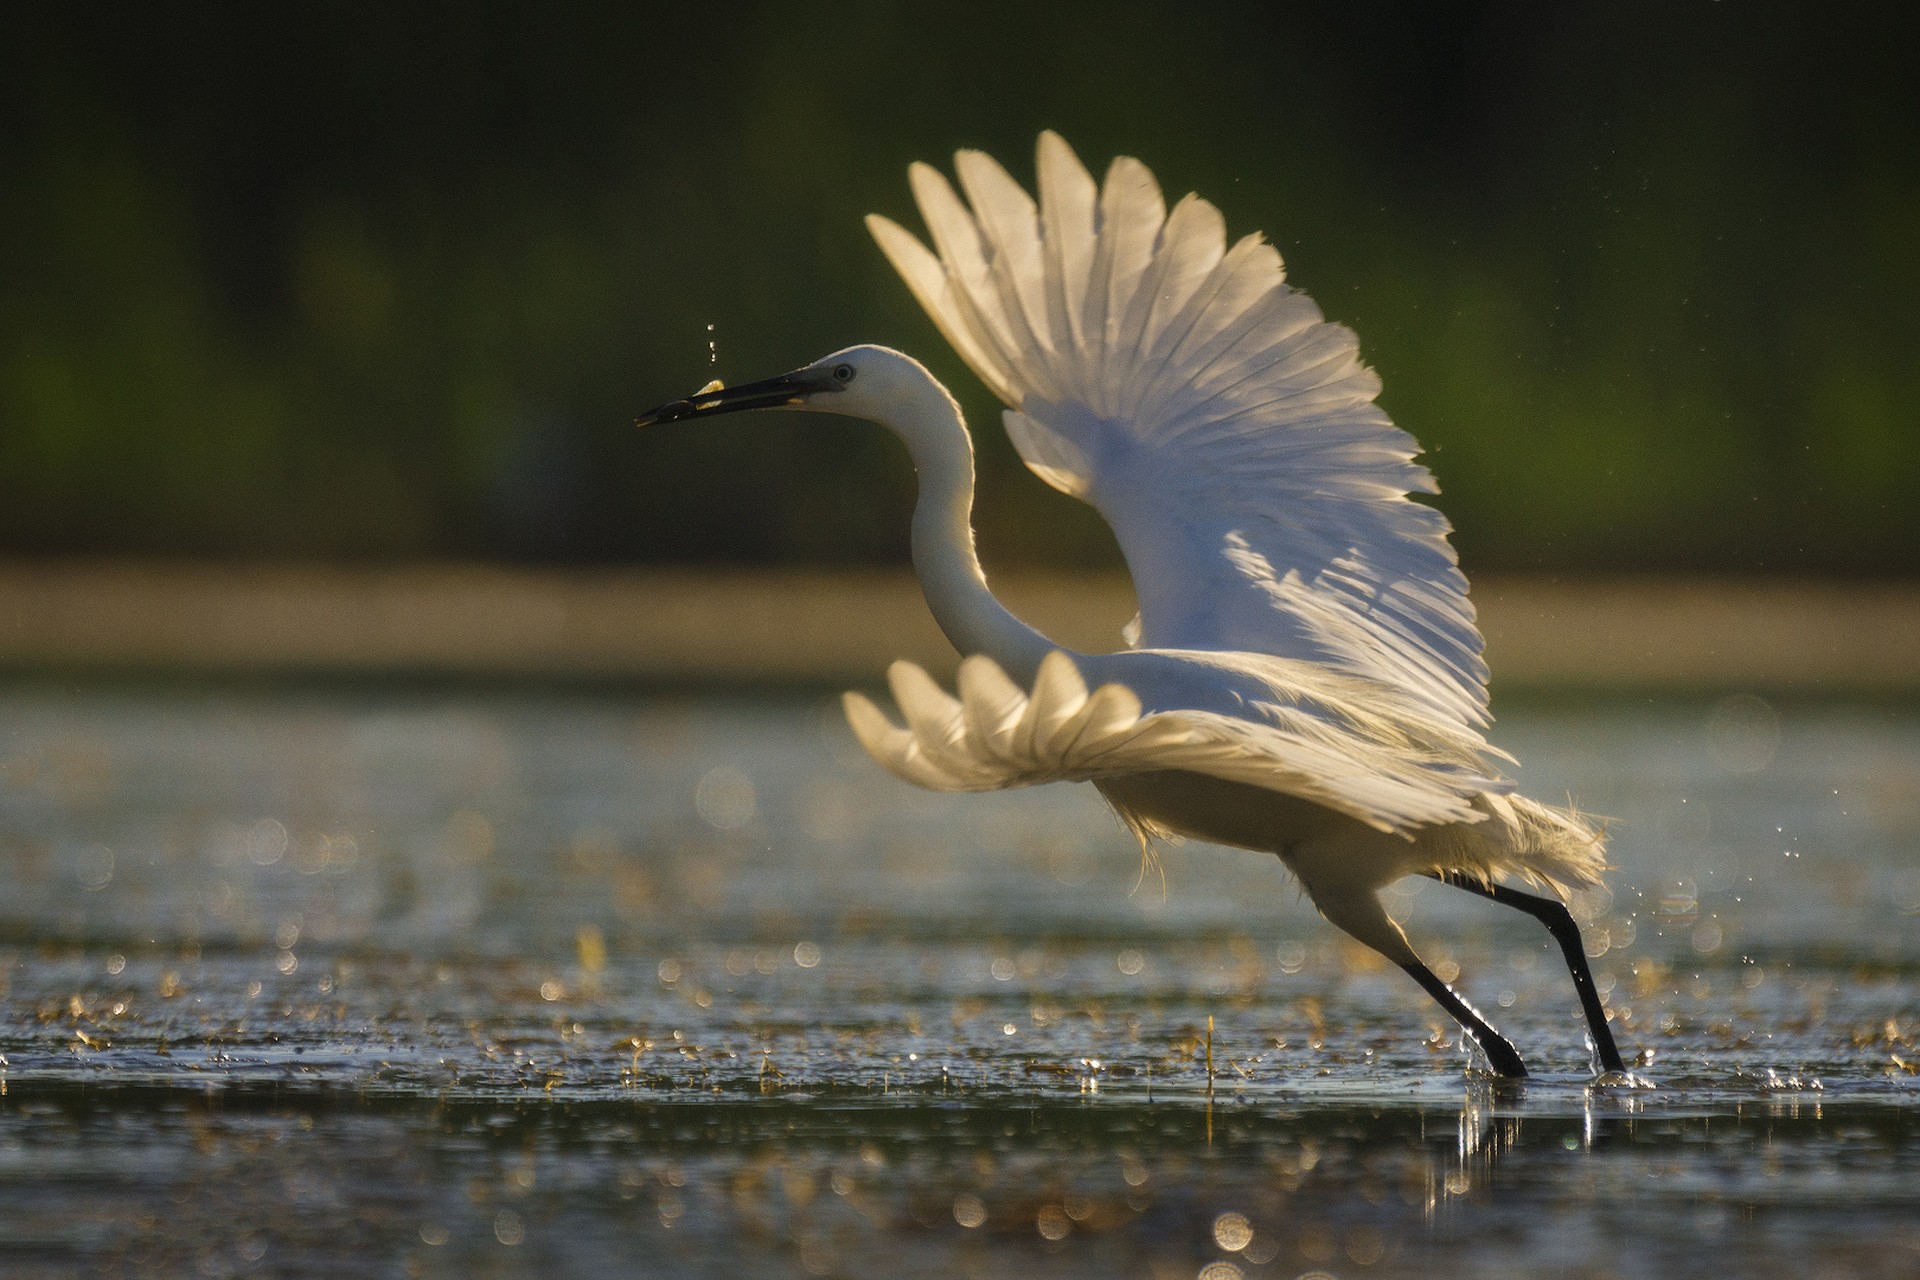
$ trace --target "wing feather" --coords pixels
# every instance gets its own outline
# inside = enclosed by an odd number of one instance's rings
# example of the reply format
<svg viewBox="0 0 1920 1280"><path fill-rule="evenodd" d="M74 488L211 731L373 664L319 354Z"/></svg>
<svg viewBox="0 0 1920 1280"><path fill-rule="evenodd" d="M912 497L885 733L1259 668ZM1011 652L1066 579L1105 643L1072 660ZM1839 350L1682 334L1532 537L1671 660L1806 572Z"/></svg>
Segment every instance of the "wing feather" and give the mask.
<svg viewBox="0 0 1920 1280"><path fill-rule="evenodd" d="M1096 408L1108 414L1117 411L1112 389L1125 370L1122 343L1124 319L1166 219L1164 200L1152 172L1136 160L1123 156L1113 161L1103 185L1097 209L1095 249L1087 294L1085 362L1094 376L1090 383L1076 388L1078 395L1096 394Z"/></svg>
<svg viewBox="0 0 1920 1280"><path fill-rule="evenodd" d="M1090 692L1070 656L1056 650L1044 663L1030 695L1013 683L990 658L975 655L961 665L958 700L943 694L924 670L899 662L888 673L907 723L897 727L868 698L850 692L844 700L849 722L862 745L886 768L912 783L943 791L984 791L1063 781L1089 781L1147 771L1183 770L1299 796L1353 817L1377 829L1407 836L1425 825L1480 822L1509 787L1462 763L1472 759L1471 742L1451 760L1411 747L1406 735L1388 721L1340 723L1299 711L1256 720L1204 710L1147 711L1128 685L1109 682Z"/></svg>
<svg viewBox="0 0 1920 1280"><path fill-rule="evenodd" d="M1095 248L1094 223L1099 194L1097 184L1063 139L1050 131L1042 134L1037 150L1037 183L1049 230L1042 238L1049 323L1057 348L1078 354L1086 349L1084 300L1087 294Z"/></svg>
<svg viewBox="0 0 1920 1280"><path fill-rule="evenodd" d="M1044 365L1055 346L1046 299L1045 274L1037 206L1024 189L992 158L979 151L960 151L956 157L956 173L982 227L984 241L990 250L988 277L995 294L995 302L1008 319L1008 327L1018 343L1016 354L1026 357L1025 363Z"/></svg>
<svg viewBox="0 0 1920 1280"><path fill-rule="evenodd" d="M1215 206L1191 194L1176 206L1163 228L1159 243L1134 293L1116 345L1127 362L1118 390L1117 411L1130 417L1136 416L1139 393L1167 375L1163 354L1155 358L1161 337L1213 274L1225 254L1225 223Z"/></svg>
<svg viewBox="0 0 1920 1280"><path fill-rule="evenodd" d="M944 176L926 164L915 164L909 171L910 185L951 283L955 319L966 326L1006 394L1021 395L1013 373L1018 363L1013 335L1003 312L996 304L979 228Z"/></svg>
<svg viewBox="0 0 1920 1280"><path fill-rule="evenodd" d="M888 259L952 347L998 395L1005 399L1016 394L1007 378L981 346L963 312L961 300L941 258L897 224L879 215L869 215L865 223Z"/></svg>
<svg viewBox="0 0 1920 1280"><path fill-rule="evenodd" d="M1096 506L1114 529L1141 600L1138 642L1146 647L1244 651L1300 659L1394 685L1432 711L1469 726L1486 723L1484 648L1442 514L1408 496L1438 491L1415 442L1375 405L1380 379L1361 361L1356 336L1287 284L1281 256L1257 234L1228 246L1224 221L1214 205L1190 195L1169 214L1157 180L1139 160L1116 158L1099 186L1064 141L1049 131L1038 142L1038 204L988 156L963 151L955 163L967 202L931 167L914 165L910 182L934 243L931 253L890 221L870 219L882 248L955 348L1008 406L1006 429L1029 466L1047 482Z"/></svg>

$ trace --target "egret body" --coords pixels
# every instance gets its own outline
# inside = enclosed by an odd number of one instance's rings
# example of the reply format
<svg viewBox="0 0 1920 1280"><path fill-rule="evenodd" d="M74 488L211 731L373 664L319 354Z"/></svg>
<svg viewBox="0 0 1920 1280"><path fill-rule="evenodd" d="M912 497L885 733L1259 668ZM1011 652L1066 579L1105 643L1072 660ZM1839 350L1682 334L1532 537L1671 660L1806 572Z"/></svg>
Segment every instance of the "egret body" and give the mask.
<svg viewBox="0 0 1920 1280"><path fill-rule="evenodd" d="M910 170L933 249L883 217L868 222L881 247L961 356L1006 403L1005 426L1029 467L1051 484L1096 506L1114 529L1141 604L1123 651L1096 654L1068 651L1016 617L990 593L973 545L973 446L957 401L917 360L883 346L859 345L763 383L712 388L644 415L643 425L761 407L815 410L873 420L904 441L920 486L912 527L913 562L932 615L964 658L954 698L912 663L896 662L888 675L904 726L859 694L846 695L848 717L863 746L896 775L938 790L987 790L1064 780L1091 781L1141 838L1184 837L1278 854L1328 920L1402 967L1468 1031L1499 1075L1527 1074L1516 1049L1427 967L1379 901L1382 887L1418 873L1528 911L1546 924L1567 958L1602 1070L1623 1071L1564 893L1601 882L1604 835L1577 814L1519 796L1480 730L1488 723L1483 647L1442 514L1407 495L1435 490L1415 443L1374 404L1379 380L1358 360L1356 339L1286 283L1279 255L1257 235L1227 246L1219 211L1190 195L1169 214L1150 171L1120 158L1099 186L1055 133L1040 138L1038 204L991 159L974 151L956 157L966 202L929 166ZM1503 877L1552 891L1548 897L1509 887Z"/></svg>

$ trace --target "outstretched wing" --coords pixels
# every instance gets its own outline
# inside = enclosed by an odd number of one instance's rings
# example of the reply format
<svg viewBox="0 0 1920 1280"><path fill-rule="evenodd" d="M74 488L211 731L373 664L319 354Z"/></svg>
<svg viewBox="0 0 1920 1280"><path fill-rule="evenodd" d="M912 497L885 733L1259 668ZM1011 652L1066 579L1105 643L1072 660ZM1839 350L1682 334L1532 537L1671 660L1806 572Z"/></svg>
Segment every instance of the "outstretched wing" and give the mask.
<svg viewBox="0 0 1920 1280"><path fill-rule="evenodd" d="M956 350L1005 403L1007 430L1028 465L1053 486L1093 504L1112 526L1134 579L1141 613L1136 643L1152 648L1251 651L1305 659L1389 683L1463 724L1485 724L1487 674L1473 609L1440 512L1407 496L1438 491L1415 442L1375 405L1379 379L1358 360L1355 336L1286 284L1280 255L1257 234L1228 247L1218 209L1191 194L1168 214L1153 174L1136 159L1116 158L1100 188L1060 136L1046 132L1038 143L1039 205L986 154L963 150L955 162L967 202L929 165L913 165L910 181L935 249L881 216L867 220L880 246Z"/></svg>
<svg viewBox="0 0 1920 1280"><path fill-rule="evenodd" d="M1434 823L1479 823L1486 815L1475 799L1503 789L1503 784L1468 773L1432 768L1403 742L1382 742L1323 723L1309 734L1219 713L1189 710L1146 712L1133 690L1118 682L1090 691L1073 659L1057 649L1042 661L1031 695L1021 689L988 656L970 656L960 665L957 699L944 693L923 669L904 661L893 663L888 676L906 726L896 726L867 697L849 692L843 700L856 737L874 758L903 779L939 791L985 791L1060 781L1086 781L1147 771L1184 770L1300 796L1381 830L1403 834Z"/></svg>

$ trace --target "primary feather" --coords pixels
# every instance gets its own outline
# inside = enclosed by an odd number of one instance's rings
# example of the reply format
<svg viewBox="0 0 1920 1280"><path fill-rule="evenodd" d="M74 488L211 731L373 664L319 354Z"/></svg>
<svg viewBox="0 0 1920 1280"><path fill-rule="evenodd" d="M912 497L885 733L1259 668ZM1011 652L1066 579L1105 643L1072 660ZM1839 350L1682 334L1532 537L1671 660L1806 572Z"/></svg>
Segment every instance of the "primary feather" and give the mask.
<svg viewBox="0 0 1920 1280"><path fill-rule="evenodd" d="M1530 801L1485 768L1488 749L1478 734L1423 715L1372 686L1275 658L1265 665L1244 654L1206 674L1204 655L1142 652L1079 659L1057 650L1044 658L1030 695L983 654L962 661L956 698L945 693L921 668L903 660L892 665L888 680L907 724L898 727L866 696L844 695L848 719L864 749L898 777L938 791L987 791L1071 780L1101 783L1176 770L1295 797L1407 842L1392 864L1397 874L1421 870L1465 871L1485 880L1509 874L1560 889L1597 883L1605 865L1603 840L1577 816ZM1241 713L1192 707L1150 710L1133 685L1165 685L1173 672L1231 689ZM1128 822L1148 834L1179 834L1117 800ZM1090 691L1079 662L1119 677Z"/></svg>
<svg viewBox="0 0 1920 1280"><path fill-rule="evenodd" d="M1345 705L1330 695L1309 702L1285 684L1274 684L1269 700L1247 704L1252 716L1195 708L1147 710L1134 688L1115 680L1090 691L1073 659L1062 650L1045 658L1030 696L982 654L961 663L957 698L948 696L919 666L901 660L889 670L890 685L907 723L898 728L864 695L844 695L850 722L865 749L898 776L939 791L984 791L1060 781L1093 781L1143 772L1178 770L1280 791L1326 806L1381 831L1403 833L1435 823L1481 822L1473 797L1511 789L1483 772L1475 744L1434 725L1421 737L1405 722Z"/></svg>
<svg viewBox="0 0 1920 1280"><path fill-rule="evenodd" d="M955 162L966 201L931 167L916 164L910 177L934 249L883 217L868 219L879 244L954 348L1007 405L1006 429L1028 465L1048 483L1095 506L1114 529L1140 598L1136 643L1149 648L1263 653L1308 661L1396 687L1435 714L1469 726L1487 722L1483 647L1442 514L1407 495L1437 491L1414 442L1374 404L1379 379L1359 361L1355 337L1286 284L1279 254L1255 235L1228 247L1219 210L1193 195L1168 214L1154 175L1135 159L1117 159L1099 187L1063 140L1049 131L1038 143L1038 205L986 154L962 151Z"/></svg>

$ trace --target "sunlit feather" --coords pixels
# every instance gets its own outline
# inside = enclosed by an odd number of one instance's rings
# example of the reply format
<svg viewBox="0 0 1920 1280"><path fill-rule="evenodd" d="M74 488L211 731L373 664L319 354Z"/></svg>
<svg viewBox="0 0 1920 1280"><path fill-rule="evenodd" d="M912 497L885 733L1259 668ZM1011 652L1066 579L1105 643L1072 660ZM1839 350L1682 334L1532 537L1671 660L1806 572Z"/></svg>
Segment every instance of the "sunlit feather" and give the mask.
<svg viewBox="0 0 1920 1280"><path fill-rule="evenodd" d="M858 345L767 383L707 390L651 414L652 422L761 406L827 410L883 422L905 442L921 487L912 525L913 558L930 610L962 655L955 696L913 663L895 662L887 675L903 724L860 693L845 695L846 716L861 746L900 778L940 791L985 791L1063 781L1093 782L1142 841L1183 836L1277 853L1329 920L1404 968L1473 1035L1502 1074L1525 1074L1518 1052L1423 964L1378 893L1402 875L1425 873L1537 914L1562 943L1603 1068L1622 1069L1573 921L1562 904L1498 884L1507 878L1564 892L1598 882L1605 867L1603 831L1578 813L1525 799L1499 771L1507 757L1488 744L1483 649L1442 515L1408 496L1436 491L1414 442L1374 404L1380 381L1360 360L1358 340L1286 283L1280 255L1256 235L1231 243L1220 210L1194 195L1168 209L1151 171L1123 156L1098 185L1061 138L1039 139L1037 200L984 153L959 153L959 191L931 166L913 165L909 180L933 247L881 216L867 220L882 250L958 353L1005 403L1004 427L1029 466L1051 485L1094 505L1113 526L1141 604L1121 652L1071 654L1017 618L988 590L969 528L975 481L971 440L956 401L917 360L881 346Z"/></svg>

